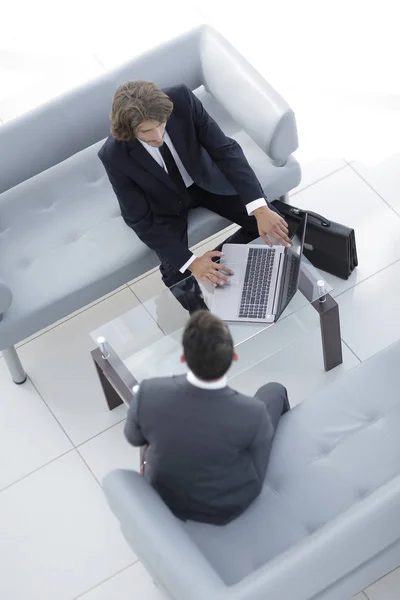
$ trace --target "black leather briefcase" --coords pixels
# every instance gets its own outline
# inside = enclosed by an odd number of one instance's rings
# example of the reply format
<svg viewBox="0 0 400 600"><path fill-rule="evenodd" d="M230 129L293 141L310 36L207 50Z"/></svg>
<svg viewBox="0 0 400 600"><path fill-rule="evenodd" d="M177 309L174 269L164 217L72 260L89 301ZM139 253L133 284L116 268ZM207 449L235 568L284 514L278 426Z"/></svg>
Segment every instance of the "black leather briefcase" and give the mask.
<svg viewBox="0 0 400 600"><path fill-rule="evenodd" d="M318 214L310 211L297 208L279 200L275 200L272 204L278 210L288 223L290 232L306 212L308 216L304 250L304 254L316 268L326 271L343 279L347 279L358 264L357 252L354 229L329 220Z"/></svg>

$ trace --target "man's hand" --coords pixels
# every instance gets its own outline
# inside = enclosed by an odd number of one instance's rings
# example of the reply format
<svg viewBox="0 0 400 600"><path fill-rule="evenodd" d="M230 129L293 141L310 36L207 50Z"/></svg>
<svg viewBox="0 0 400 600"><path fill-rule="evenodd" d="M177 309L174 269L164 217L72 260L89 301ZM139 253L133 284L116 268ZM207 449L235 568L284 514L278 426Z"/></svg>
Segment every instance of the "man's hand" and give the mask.
<svg viewBox="0 0 400 600"><path fill-rule="evenodd" d="M288 227L286 221L280 216L266 206L264 206L257 209L252 213L255 217L257 221L259 234L267 245L272 246L272 242L268 239L267 234L273 237L284 246L289 247L292 245L288 236Z"/></svg>
<svg viewBox="0 0 400 600"><path fill-rule="evenodd" d="M218 251L208 251L202 256L195 259L188 268L197 279L205 282L217 287L217 285L223 285L230 282L229 278L225 275L233 275L233 271L225 266L212 261L212 257L222 257L224 254Z"/></svg>

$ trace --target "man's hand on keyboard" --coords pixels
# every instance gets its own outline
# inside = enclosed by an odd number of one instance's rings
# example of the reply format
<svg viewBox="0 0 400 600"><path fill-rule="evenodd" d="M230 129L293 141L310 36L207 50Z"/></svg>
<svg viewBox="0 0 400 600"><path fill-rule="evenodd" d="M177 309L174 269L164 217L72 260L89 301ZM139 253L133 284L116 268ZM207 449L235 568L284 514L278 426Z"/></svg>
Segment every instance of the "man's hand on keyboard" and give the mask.
<svg viewBox="0 0 400 600"><path fill-rule="evenodd" d="M276 239L278 242L287 247L292 246L288 234L288 226L284 219L266 206L264 206L257 209L252 213L257 218L258 230L260 235L266 244L272 247L272 243L266 235L269 235Z"/></svg>
<svg viewBox="0 0 400 600"><path fill-rule="evenodd" d="M213 285L215 288L218 285L223 285L231 280L226 275L233 275L233 271L225 266L212 261L212 257L222 257L224 254L218 251L208 251L202 256L195 259L188 268L197 279Z"/></svg>

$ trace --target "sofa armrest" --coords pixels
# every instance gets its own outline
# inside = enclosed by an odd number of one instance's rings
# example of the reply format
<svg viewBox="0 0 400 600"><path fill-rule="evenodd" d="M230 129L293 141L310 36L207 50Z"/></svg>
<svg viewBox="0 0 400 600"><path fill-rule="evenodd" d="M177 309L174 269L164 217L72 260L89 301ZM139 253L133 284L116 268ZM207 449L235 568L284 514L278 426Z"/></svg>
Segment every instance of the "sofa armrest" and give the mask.
<svg viewBox="0 0 400 600"><path fill-rule="evenodd" d="M0 321L2 317L2 316L6 311L8 309L12 302L12 298L13 298L11 290L0 278Z"/></svg>
<svg viewBox="0 0 400 600"><path fill-rule="evenodd" d="M323 591L378 555L400 539L400 475L356 504L344 513L308 537L268 563L231 588L228 593L229 600L259 600L264 597L270 600L293 600L293 591L296 590L296 600L309 600L320 596Z"/></svg>
<svg viewBox="0 0 400 600"><path fill-rule="evenodd" d="M279 166L284 165L289 157L298 147L298 140L295 116L288 104L273 88L223 37L210 27L205 26L200 43L200 57L204 86L226 109L235 121L241 125L249 135L270 158Z"/></svg>
<svg viewBox="0 0 400 600"><path fill-rule="evenodd" d="M187 600L220 600L225 597L227 588L220 578L187 534L180 522L170 511L158 495L139 473L126 470L116 470L109 473L103 481L104 490L110 506L120 522L122 531L129 544L157 583L164 587L171 598L181 598Z"/></svg>

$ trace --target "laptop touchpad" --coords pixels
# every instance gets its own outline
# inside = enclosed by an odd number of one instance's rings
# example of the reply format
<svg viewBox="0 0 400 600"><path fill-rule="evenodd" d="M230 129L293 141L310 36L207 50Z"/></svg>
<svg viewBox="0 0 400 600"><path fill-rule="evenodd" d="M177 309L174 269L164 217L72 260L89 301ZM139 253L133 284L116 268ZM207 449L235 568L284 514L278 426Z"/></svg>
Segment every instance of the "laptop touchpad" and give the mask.
<svg viewBox="0 0 400 600"><path fill-rule="evenodd" d="M242 285L245 271L245 267L241 264L235 263L226 263L225 267L226 266L232 270L233 271L233 275L229 275L222 271L223 274L227 276L230 280L230 285L233 286L238 285Z"/></svg>

